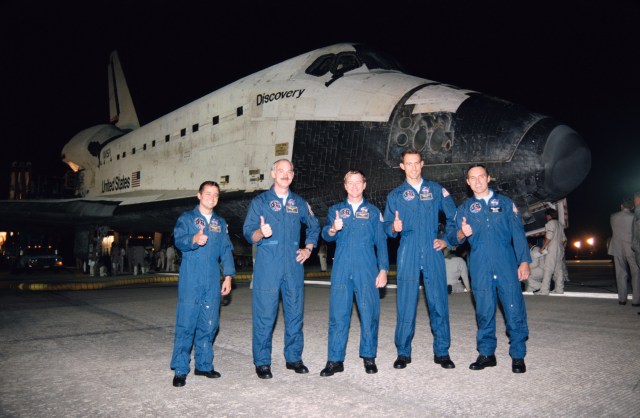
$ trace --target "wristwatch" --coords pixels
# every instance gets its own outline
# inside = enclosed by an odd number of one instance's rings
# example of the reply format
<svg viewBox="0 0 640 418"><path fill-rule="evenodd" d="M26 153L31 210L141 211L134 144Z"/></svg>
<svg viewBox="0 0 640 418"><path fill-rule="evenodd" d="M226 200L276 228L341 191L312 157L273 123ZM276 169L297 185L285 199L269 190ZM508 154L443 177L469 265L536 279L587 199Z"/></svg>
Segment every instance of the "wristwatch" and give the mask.
<svg viewBox="0 0 640 418"><path fill-rule="evenodd" d="M313 251L309 248L307 247L303 248L308 251L310 253Z"/></svg>

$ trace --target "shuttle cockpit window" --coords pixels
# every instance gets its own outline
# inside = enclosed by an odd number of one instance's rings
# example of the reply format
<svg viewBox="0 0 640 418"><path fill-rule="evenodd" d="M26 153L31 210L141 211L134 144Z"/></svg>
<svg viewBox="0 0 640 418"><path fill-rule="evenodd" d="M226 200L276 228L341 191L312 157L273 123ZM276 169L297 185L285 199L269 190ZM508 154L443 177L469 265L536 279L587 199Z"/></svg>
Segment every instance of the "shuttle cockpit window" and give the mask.
<svg viewBox="0 0 640 418"><path fill-rule="evenodd" d="M328 73L332 69L335 57L335 54L326 54L319 57L307 68L306 73L312 75L320 77Z"/></svg>
<svg viewBox="0 0 640 418"><path fill-rule="evenodd" d="M332 73L337 74L343 74L347 72L355 69L361 66L362 64L361 62L355 54L350 52L338 54L336 58L336 66L332 69Z"/></svg>
<svg viewBox="0 0 640 418"><path fill-rule="evenodd" d="M320 77L330 72L335 76L341 76L347 72L362 66L362 62L358 58L355 53L350 51L351 52L342 52L338 54L326 54L319 57L307 68L306 73L309 74Z"/></svg>
<svg viewBox="0 0 640 418"><path fill-rule="evenodd" d="M393 57L389 56L374 48L368 47L364 45L355 45L356 52L349 51L336 54L326 54L319 57L306 69L306 73L312 75L319 77L323 76L330 72L335 76L340 76L350 71L360 67L364 64L370 70L378 69L404 72L403 68Z"/></svg>
<svg viewBox="0 0 640 418"><path fill-rule="evenodd" d="M389 70L404 72L404 70L396 59L377 49L369 47L365 45L355 45L358 57L367 67L370 70L376 69Z"/></svg>
<svg viewBox="0 0 640 418"><path fill-rule="evenodd" d="M340 78L346 73L362 66L362 62L358 59L355 53L350 51L348 52L342 52L336 55L333 60L333 64L330 70L332 74L331 79L324 83L327 87Z"/></svg>

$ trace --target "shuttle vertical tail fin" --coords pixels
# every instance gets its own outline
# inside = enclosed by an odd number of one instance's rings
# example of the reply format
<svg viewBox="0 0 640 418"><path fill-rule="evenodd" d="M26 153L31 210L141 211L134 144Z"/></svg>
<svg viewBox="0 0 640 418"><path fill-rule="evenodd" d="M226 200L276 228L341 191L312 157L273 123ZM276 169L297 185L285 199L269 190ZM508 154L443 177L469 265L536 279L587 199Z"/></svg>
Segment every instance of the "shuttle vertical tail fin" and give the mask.
<svg viewBox="0 0 640 418"><path fill-rule="evenodd" d="M125 130L133 130L140 127L138 119L124 74L120 62L117 51L113 51L110 56L108 68L109 96L110 121L118 127Z"/></svg>

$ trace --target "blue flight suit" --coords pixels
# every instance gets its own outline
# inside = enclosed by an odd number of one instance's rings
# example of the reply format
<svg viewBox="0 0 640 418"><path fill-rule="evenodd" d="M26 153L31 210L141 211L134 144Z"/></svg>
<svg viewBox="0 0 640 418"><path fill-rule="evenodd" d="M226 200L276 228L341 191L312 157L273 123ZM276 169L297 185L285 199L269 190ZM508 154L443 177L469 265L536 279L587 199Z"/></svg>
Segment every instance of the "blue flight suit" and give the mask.
<svg viewBox="0 0 640 418"><path fill-rule="evenodd" d="M332 206L329 210L325 226L322 231L322 238L328 242L336 241L336 251L331 276L328 349L328 361L344 361L350 325L354 292L361 322L360 357L374 359L377 355L380 300L379 290L375 285L380 270L389 268L386 236L384 232L382 215L377 207L364 199L355 212L347 200ZM332 237L329 232L334 222L336 210L343 221L343 228Z"/></svg>
<svg viewBox="0 0 640 418"><path fill-rule="evenodd" d="M306 224L306 237L305 244L317 245L320 229L318 221L307 202L300 196L290 191L285 202L277 196L273 187L252 199L243 228L244 237L252 244L252 234L260 227L260 216L264 217L264 222L272 227L272 235L257 242L257 250L254 268L252 297L253 319L253 356L255 366L271 365L272 335L278 309L279 297L281 291L285 323L285 346L284 353L286 362L300 362L304 344L302 328L304 308L304 265L296 261L297 252L300 248L301 224Z"/></svg>
<svg viewBox="0 0 640 418"><path fill-rule="evenodd" d="M235 276L235 269L232 251L232 245L228 235L227 223L213 212L209 223L196 206L195 210L182 213L174 228L175 247L182 252L182 259L179 271L178 296L174 345L171 367L177 375L187 375L189 371L191 348L195 345L195 368L200 371L211 371L213 367L213 340L219 324L220 290L220 262L222 266L223 276ZM209 239L203 247L193 242L193 236L199 232L200 226L204 226L204 232Z"/></svg>
<svg viewBox="0 0 640 418"><path fill-rule="evenodd" d="M399 356L411 357L411 344L415 331L416 312L419 290L420 274L422 272L425 292L429 311L431 329L434 336L433 346L434 354L439 357L449 355L450 335L446 271L443 252L433 248L434 242L438 237L439 211L444 213L448 224L453 222L456 208L452 198L446 189L437 183L422 179L419 193L406 181L388 194L384 218L386 234L394 238L398 235L392 231L396 210L403 224L397 258L397 322L395 334L395 342Z"/></svg>
<svg viewBox="0 0 640 418"><path fill-rule="evenodd" d="M456 218L457 229L448 231L451 242L457 242L457 232L461 227L463 216L472 228L472 235L467 238L471 246L469 265L473 294L476 304L476 315L478 327L477 338L477 349L480 354L487 356L494 355L497 344L495 321L497 297L503 306L510 343L509 355L514 359L524 359L526 352L526 342L528 331L525 303L517 273L518 266L523 262L532 263L522 220L518 211L512 200L502 195L492 192L487 204L484 199L470 198L458 207Z"/></svg>

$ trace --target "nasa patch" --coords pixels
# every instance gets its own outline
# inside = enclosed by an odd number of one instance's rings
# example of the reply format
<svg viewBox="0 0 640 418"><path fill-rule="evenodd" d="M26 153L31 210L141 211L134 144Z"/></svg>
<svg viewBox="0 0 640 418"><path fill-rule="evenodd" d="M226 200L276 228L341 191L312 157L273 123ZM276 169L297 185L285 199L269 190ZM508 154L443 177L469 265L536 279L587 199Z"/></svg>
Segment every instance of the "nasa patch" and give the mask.
<svg viewBox="0 0 640 418"><path fill-rule="evenodd" d="M298 207L296 204L296 200L292 198L287 201L286 206L285 208L287 213L297 214L298 212Z"/></svg>
<svg viewBox="0 0 640 418"><path fill-rule="evenodd" d="M403 197L405 201L410 201L414 199L415 197L415 192L412 190L407 190L403 192Z"/></svg>
<svg viewBox="0 0 640 418"><path fill-rule="evenodd" d="M479 202L475 202L471 204L469 209L471 213L476 213L480 212L482 208L480 203Z"/></svg>
<svg viewBox="0 0 640 418"><path fill-rule="evenodd" d="M277 200L274 200L269 203L269 207L274 211L277 212L281 210L282 208L281 202Z"/></svg>
<svg viewBox="0 0 640 418"><path fill-rule="evenodd" d="M429 188L430 187L424 187L422 188L420 194L420 200L433 200L433 196Z"/></svg>
<svg viewBox="0 0 640 418"><path fill-rule="evenodd" d="M211 221L211 223L209 225L209 230L215 232L219 233L221 232L221 228L220 223L218 219L213 218Z"/></svg>
<svg viewBox="0 0 640 418"><path fill-rule="evenodd" d="M499 205L499 200L494 198L489 201L489 205L494 207Z"/></svg>

